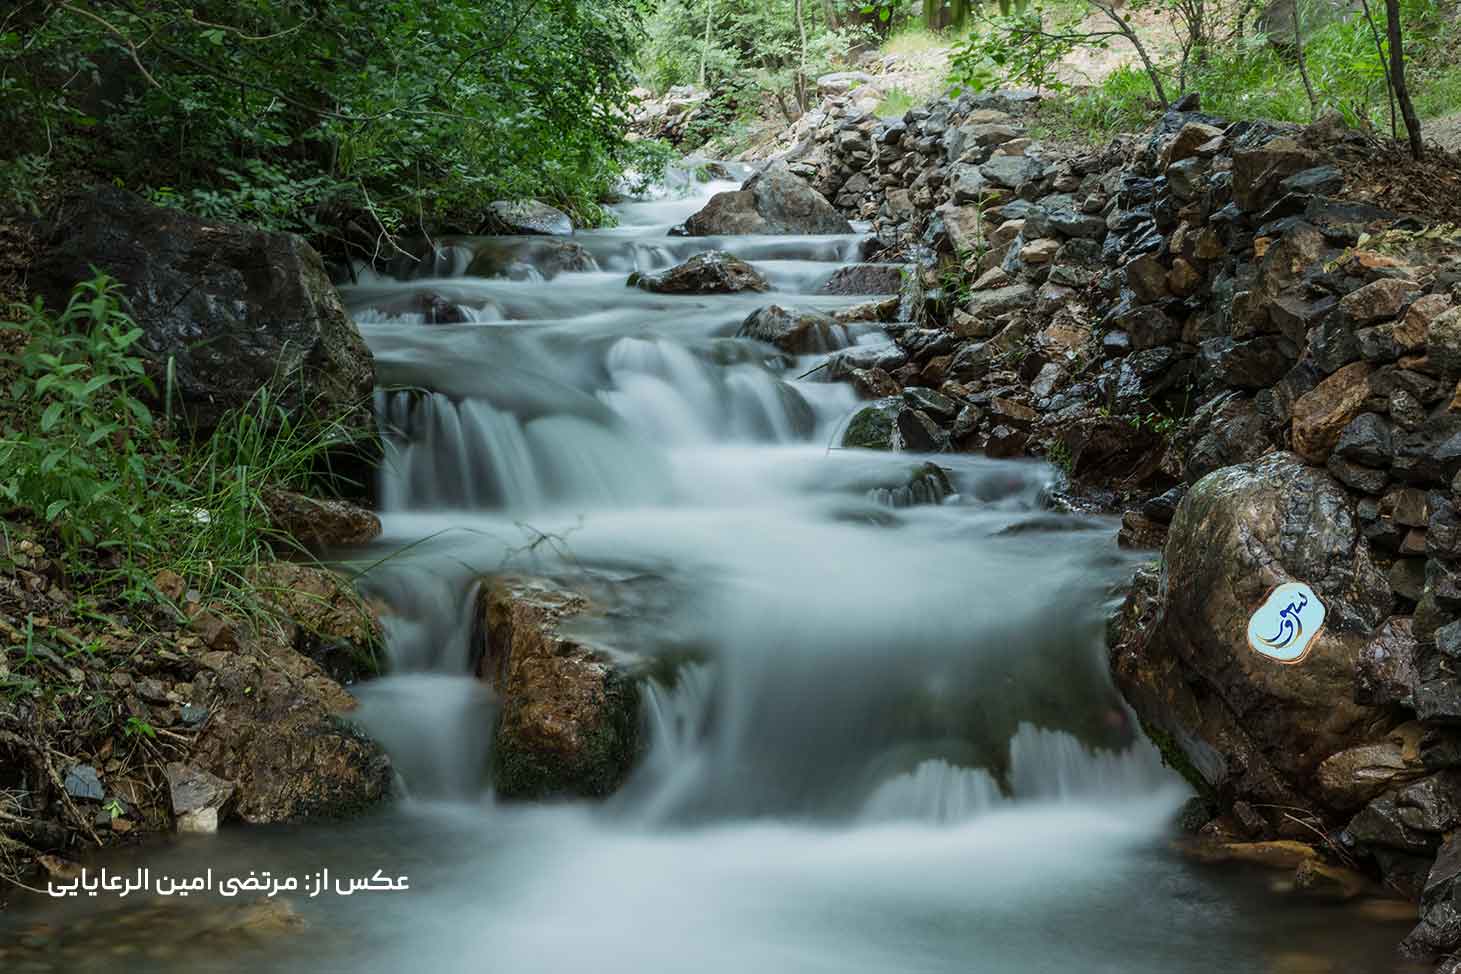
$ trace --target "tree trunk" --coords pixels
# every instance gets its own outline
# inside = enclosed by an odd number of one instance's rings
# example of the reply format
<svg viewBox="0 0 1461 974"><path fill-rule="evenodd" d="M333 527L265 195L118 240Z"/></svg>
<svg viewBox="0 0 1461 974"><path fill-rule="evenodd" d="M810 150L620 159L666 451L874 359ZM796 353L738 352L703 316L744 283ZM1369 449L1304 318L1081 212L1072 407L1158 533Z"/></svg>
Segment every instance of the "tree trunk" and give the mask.
<svg viewBox="0 0 1461 974"><path fill-rule="evenodd" d="M794 0L794 8L799 37L796 94L799 112L804 113L808 108L806 85L806 48L807 44L803 5L803 0Z"/></svg>
<svg viewBox="0 0 1461 974"><path fill-rule="evenodd" d="M1398 132L1396 120L1395 90L1382 39L1376 25L1369 5L1368 0L1361 0L1364 12L1374 40L1377 53L1386 81L1387 96L1390 112L1390 123L1392 138L1398 139Z"/></svg>
<svg viewBox="0 0 1461 974"><path fill-rule="evenodd" d="M1297 63L1311 109L1311 122L1318 117L1318 101L1307 70L1302 31L1301 4L1296 3L1294 10L1294 34Z"/></svg>
<svg viewBox="0 0 1461 974"><path fill-rule="evenodd" d="M698 86L703 89L706 84L706 67L711 39L713 0L707 0L704 40L700 64Z"/></svg>
<svg viewBox="0 0 1461 974"><path fill-rule="evenodd" d="M1409 95L1404 73L1404 62L1399 0L1386 0L1387 23L1387 36L1389 49L1390 77L1409 138L1411 153L1414 159L1420 160L1424 153L1420 124Z"/></svg>
<svg viewBox="0 0 1461 974"><path fill-rule="evenodd" d="M1139 56L1156 95L1164 109L1170 104L1156 67L1142 42L1129 22L1117 12L1113 3L1100 2L1100 0L1088 0L1091 4L1103 13L1132 44Z"/></svg>

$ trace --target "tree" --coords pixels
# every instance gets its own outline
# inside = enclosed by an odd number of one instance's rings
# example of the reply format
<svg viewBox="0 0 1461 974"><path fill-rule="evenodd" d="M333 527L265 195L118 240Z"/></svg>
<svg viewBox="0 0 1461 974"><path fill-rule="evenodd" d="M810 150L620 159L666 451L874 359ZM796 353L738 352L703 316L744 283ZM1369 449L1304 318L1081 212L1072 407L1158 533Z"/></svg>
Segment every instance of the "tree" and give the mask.
<svg viewBox="0 0 1461 974"><path fill-rule="evenodd" d="M1387 36L1389 51L1389 81L1393 89L1408 133L1410 149L1414 159L1420 160L1424 153L1420 123L1413 106L1406 82L1399 0L1386 0L1387 26Z"/></svg>

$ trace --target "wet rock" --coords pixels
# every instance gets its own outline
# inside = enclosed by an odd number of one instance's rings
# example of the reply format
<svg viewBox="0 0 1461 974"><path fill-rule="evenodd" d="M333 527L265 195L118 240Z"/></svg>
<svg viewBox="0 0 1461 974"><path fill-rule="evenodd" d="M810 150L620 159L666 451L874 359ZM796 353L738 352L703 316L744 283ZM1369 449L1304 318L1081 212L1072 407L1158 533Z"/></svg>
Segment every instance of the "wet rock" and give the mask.
<svg viewBox="0 0 1461 974"><path fill-rule="evenodd" d="M1122 311L1111 317L1109 323L1129 335L1132 349L1143 350L1174 344L1179 334L1179 327L1169 316L1154 306L1145 305Z"/></svg>
<svg viewBox="0 0 1461 974"><path fill-rule="evenodd" d="M1314 464L1324 462L1346 428L1356 417L1370 393L1369 376L1372 367L1367 363L1357 362L1346 366L1325 379L1314 389L1299 398L1293 405L1293 443L1295 451Z"/></svg>
<svg viewBox="0 0 1461 974"><path fill-rule="evenodd" d="M821 290L826 293L840 295L896 294L900 291L905 271L903 265L863 263L840 267L823 286Z"/></svg>
<svg viewBox="0 0 1461 974"><path fill-rule="evenodd" d="M355 815L390 795L394 778L390 762L381 747L342 717L357 706L353 697L281 636L260 632L237 639L237 649L207 651L198 659L203 671L191 679L196 691L206 685L209 717L185 762L237 785L237 816L253 825Z"/></svg>
<svg viewBox="0 0 1461 974"><path fill-rule="evenodd" d="M997 424L990 429L985 445L986 455L992 458L1011 458L1024 456L1029 433L1005 424Z"/></svg>
<svg viewBox="0 0 1461 974"><path fill-rule="evenodd" d="M1161 155L1160 164L1163 169L1181 161L1198 155L1206 145L1223 136L1222 129L1199 122L1187 122L1164 148Z"/></svg>
<svg viewBox="0 0 1461 974"><path fill-rule="evenodd" d="M877 399L899 395L901 391L899 384L882 368L874 367L869 369L855 369L847 377L847 381L861 399Z"/></svg>
<svg viewBox="0 0 1461 974"><path fill-rule="evenodd" d="M1279 192L1312 195L1337 195L1344 187L1344 176L1337 168L1330 166L1319 166L1303 170L1285 178L1279 184Z"/></svg>
<svg viewBox="0 0 1461 974"><path fill-rule="evenodd" d="M197 219L177 209L153 206L131 193L105 187L64 198L42 231L39 255L29 271L29 287L53 308L65 308L74 284L93 278L93 267L103 267L118 281L142 336L133 348L145 359L157 389L169 389L173 406L200 435L211 431L227 411L245 407L260 389L270 389L272 402L298 415L330 420L345 417L345 431L365 443L377 442L370 402L375 382L374 359L331 283L319 255L298 236Z"/></svg>
<svg viewBox="0 0 1461 974"><path fill-rule="evenodd" d="M627 283L647 291L665 294L694 294L733 293L746 291L763 292L769 290L769 284L760 273L748 263L723 251L709 251L695 255L684 262L661 272L645 274L632 273Z"/></svg>
<svg viewBox="0 0 1461 974"><path fill-rule="evenodd" d="M885 450L893 449L894 420L903 408L902 398L895 396L881 399L862 408L850 420L843 434L841 445L846 448Z"/></svg>
<svg viewBox="0 0 1461 974"><path fill-rule="evenodd" d="M1247 341L1218 338L1203 340L1199 346L1201 371L1208 381L1217 385L1243 389L1256 390L1272 386L1287 374L1297 358L1297 350L1286 340L1276 336L1261 336Z"/></svg>
<svg viewBox="0 0 1461 974"><path fill-rule="evenodd" d="M587 598L544 579L510 577L493 579L483 587L481 610L487 644L477 672L499 695L502 704L494 739L495 780L499 794L506 798L536 799L554 796L603 797L614 792L626 778L639 752L639 686L610 654L574 638L568 631L571 620L594 610Z"/></svg>
<svg viewBox="0 0 1461 974"><path fill-rule="evenodd" d="M177 832L216 833L220 824L231 810L237 790L234 784L194 767L178 762L170 762L165 770L170 792L171 806Z"/></svg>
<svg viewBox="0 0 1461 974"><path fill-rule="evenodd" d="M263 563L250 575L250 582L265 606L273 608L283 629L283 637L296 651L319 665L331 678L344 685L378 675L386 638L379 619L371 605L356 595L342 577L327 569L297 562L276 561Z"/></svg>
<svg viewBox="0 0 1461 974"><path fill-rule="evenodd" d="M1123 271L1126 283L1136 295L1138 301L1144 303L1156 302L1168 296L1167 279L1167 269L1156 257L1149 255L1141 255L1128 262Z"/></svg>
<svg viewBox="0 0 1461 974"><path fill-rule="evenodd" d="M1169 737L1204 782L1230 796L1258 802L1303 802L1300 791L1326 757L1363 742L1378 713L1352 701L1355 667L1371 631L1389 609L1390 595L1385 577L1371 564L1345 491L1329 477L1290 454L1272 454L1258 460L1212 472L1190 488L1174 516L1165 552L1161 610L1140 645L1113 659L1122 687L1143 720ZM1326 601L1326 622L1301 665L1281 665L1255 652L1246 643L1248 617L1273 586L1291 580L1304 580ZM1198 682L1207 690L1195 698L1191 687Z"/></svg>
<svg viewBox="0 0 1461 974"><path fill-rule="evenodd" d="M268 488L261 493L261 500L268 514L271 528L308 547L318 548L364 544L378 537L382 531L379 519L373 512L352 503L336 500L322 500L275 488Z"/></svg>
<svg viewBox="0 0 1461 974"><path fill-rule="evenodd" d="M747 180L740 190L718 193L699 211L686 221L685 230L691 236L756 234L845 234L853 232L851 226L824 197L790 171L784 163L774 162Z"/></svg>
<svg viewBox="0 0 1461 974"><path fill-rule="evenodd" d="M1186 492L1186 485L1179 485L1149 499L1143 503L1140 509L1143 516L1156 523L1164 525L1170 524L1179 503Z"/></svg>
<svg viewBox="0 0 1461 974"><path fill-rule="evenodd" d="M768 343L789 354L800 355L827 351L843 347L848 343L847 328L827 315L816 311L784 308L778 305L771 305L757 310L747 317L735 335L739 338L748 338Z"/></svg>
<svg viewBox="0 0 1461 974"><path fill-rule="evenodd" d="M903 392L904 399L912 407L923 411L932 417L943 420L953 420L958 410L958 404L953 400L932 389L914 386L906 388Z"/></svg>
<svg viewBox="0 0 1461 974"><path fill-rule="evenodd" d="M515 201L498 201L487 205L483 226L478 231L483 233L570 236L575 231L571 219L562 211L535 200L519 200Z"/></svg>
<svg viewBox="0 0 1461 974"><path fill-rule="evenodd" d="M1337 455L1331 455L1324 466L1338 480L1357 491L1373 495L1381 493L1389 483L1389 476L1385 470L1366 467L1343 459Z"/></svg>
<svg viewBox="0 0 1461 974"><path fill-rule="evenodd" d="M895 450L923 453L946 452L950 447L949 437L925 411L913 408L904 408L899 410L894 419L892 445Z"/></svg>
<svg viewBox="0 0 1461 974"><path fill-rule="evenodd" d="M1374 413L1363 413L1352 420L1343 428L1334 450L1334 454L1346 460L1373 467L1383 467L1389 464L1393 451L1389 425L1384 418Z"/></svg>
<svg viewBox="0 0 1461 974"><path fill-rule="evenodd" d="M478 242L472 260L467 269L467 276L524 280L540 277L545 280L551 280L563 273L593 271L597 266L590 253L578 243L564 239L539 239L525 240L521 238L506 240L489 238Z"/></svg>
<svg viewBox="0 0 1461 974"><path fill-rule="evenodd" d="M1215 396L1196 410L1186 431L1178 436L1183 478L1192 484L1214 470L1255 459L1270 449L1271 442L1266 423L1253 401L1234 392Z"/></svg>
<svg viewBox="0 0 1461 974"><path fill-rule="evenodd" d="M1353 811L1386 791L1421 777L1427 772L1421 762L1419 745L1421 730L1419 723L1412 722L1393 731L1382 741L1352 747L1329 756L1318 767L1316 779L1322 796L1329 806L1340 811Z"/></svg>
<svg viewBox="0 0 1461 974"><path fill-rule="evenodd" d="M1391 617L1380 627L1362 649L1356 662L1354 698L1357 703L1370 706L1386 706L1399 703L1408 704L1419 681L1417 658L1417 643L1412 630L1412 621L1405 617Z"/></svg>

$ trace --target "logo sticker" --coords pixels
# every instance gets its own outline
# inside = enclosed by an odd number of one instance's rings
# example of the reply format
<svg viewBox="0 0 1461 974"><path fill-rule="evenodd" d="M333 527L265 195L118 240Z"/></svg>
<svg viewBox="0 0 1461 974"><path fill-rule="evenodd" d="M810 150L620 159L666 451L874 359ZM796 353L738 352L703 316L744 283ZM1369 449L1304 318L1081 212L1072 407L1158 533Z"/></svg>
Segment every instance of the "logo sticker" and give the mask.
<svg viewBox="0 0 1461 974"><path fill-rule="evenodd" d="M1279 662L1290 664L1300 662L1307 654L1323 625L1325 617L1325 606L1309 586L1301 582L1288 582L1275 587L1250 618L1247 630L1248 643L1255 652Z"/></svg>

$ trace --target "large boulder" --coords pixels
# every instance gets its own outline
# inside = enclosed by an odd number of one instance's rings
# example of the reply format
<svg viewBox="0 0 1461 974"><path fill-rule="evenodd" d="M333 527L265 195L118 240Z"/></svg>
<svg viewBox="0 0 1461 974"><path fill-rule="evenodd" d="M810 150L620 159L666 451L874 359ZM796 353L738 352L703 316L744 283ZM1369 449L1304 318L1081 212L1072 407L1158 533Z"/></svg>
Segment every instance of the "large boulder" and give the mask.
<svg viewBox="0 0 1461 974"><path fill-rule="evenodd" d="M558 796L602 797L614 792L626 778L639 752L639 689L633 678L607 650L591 645L567 631L573 619L593 613L589 599L545 579L508 577L492 580L483 586L481 608L486 647L478 667L478 676L490 684L502 699L494 743L496 789L503 797L528 799Z"/></svg>
<svg viewBox="0 0 1461 974"><path fill-rule="evenodd" d="M375 381L374 360L329 279L319 255L299 236L204 220L178 210L153 206L136 195L110 187L67 196L41 229L40 253L30 272L29 285L51 308L64 308L73 287L100 269L118 280L142 336L135 347L146 360L157 387L201 434L212 430L226 411L241 407L265 387L284 408L332 419L344 416L351 433L373 439L374 423L369 404Z"/></svg>
<svg viewBox="0 0 1461 974"><path fill-rule="evenodd" d="M1315 780L1323 761L1371 740L1387 726L1385 710L1354 703L1356 666L1374 630L1388 614L1392 598L1386 578L1372 562L1347 493L1328 474L1287 453L1273 453L1251 462L1214 471L1191 487L1173 517L1153 612L1147 625L1130 627L1112 657L1118 680L1141 718L1199 785L1232 800L1324 808L1311 796L1336 790L1332 779L1324 788ZM1300 661L1286 664L1257 652L1248 645L1248 622L1277 585L1305 582L1324 603L1324 622Z"/></svg>
<svg viewBox="0 0 1461 974"><path fill-rule="evenodd" d="M721 251L708 251L694 256L680 264L660 272L647 274L633 273L628 279L628 284L654 293L680 294L735 293L745 291L763 292L770 289L770 285L754 267L745 261Z"/></svg>
<svg viewBox="0 0 1461 974"><path fill-rule="evenodd" d="M752 234L843 234L853 232L850 223L822 196L780 162L774 162L747 180L740 190L717 193L702 209L687 220L684 227L689 236Z"/></svg>
<svg viewBox="0 0 1461 974"><path fill-rule="evenodd" d="M472 259L467 269L467 276L521 280L552 279L562 273L591 271L598 268L592 256L582 245L570 240L545 237L487 237L475 243Z"/></svg>

